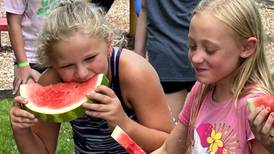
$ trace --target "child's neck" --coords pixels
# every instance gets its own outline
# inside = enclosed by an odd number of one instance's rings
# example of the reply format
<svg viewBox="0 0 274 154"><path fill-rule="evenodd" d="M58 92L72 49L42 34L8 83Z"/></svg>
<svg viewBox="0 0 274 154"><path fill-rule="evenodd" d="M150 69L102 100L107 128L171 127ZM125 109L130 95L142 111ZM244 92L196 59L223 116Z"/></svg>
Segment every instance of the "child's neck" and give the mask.
<svg viewBox="0 0 274 154"><path fill-rule="evenodd" d="M222 85L215 85L212 96L214 101L218 101L216 102L227 100L232 98L233 96L233 94L231 90L233 88L229 87L231 86L231 84L225 85L220 84Z"/></svg>

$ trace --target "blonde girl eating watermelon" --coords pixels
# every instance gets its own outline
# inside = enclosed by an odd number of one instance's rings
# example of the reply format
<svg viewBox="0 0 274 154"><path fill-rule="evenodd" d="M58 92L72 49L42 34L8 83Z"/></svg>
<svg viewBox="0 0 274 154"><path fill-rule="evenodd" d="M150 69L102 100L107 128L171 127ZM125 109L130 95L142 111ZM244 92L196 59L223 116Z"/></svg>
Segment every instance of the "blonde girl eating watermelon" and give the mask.
<svg viewBox="0 0 274 154"><path fill-rule="evenodd" d="M194 10L190 24L189 35L189 59L194 67L197 81L189 94L182 111L179 115L179 122L160 149L153 153L181 154L186 153L203 154L207 153L214 154L228 154L269 153L268 150L273 154L274 142L273 138L270 134L270 127L274 119L273 113L269 116L267 114L258 112L250 114L247 105L247 99L249 98L267 94L273 95L273 87L269 70L265 58L262 25L260 15L254 0L201 0ZM251 126L257 126L258 130L252 132ZM266 118L267 122L263 123L263 116ZM256 136L263 135L263 138Z"/></svg>
<svg viewBox="0 0 274 154"><path fill-rule="evenodd" d="M75 120L71 122L76 153L127 153L117 142L112 139L110 135L114 126L119 125L138 144L147 152L151 152L160 146L172 129L172 123L163 92L157 74L151 65L144 59L133 52L125 49L117 48L112 46L113 42L114 34L112 30L107 24L98 10L94 7L84 2L67 0L69 1L64 2L50 14L41 35L38 50L38 57L41 63L48 68L42 75L39 81L40 85L47 85L60 82L68 82L73 81L82 82L86 81L95 75L101 73L105 74L111 82L111 88L104 86L100 86L94 91L86 95L91 99L95 100L99 103L87 103L82 105L86 111L86 116ZM14 105L10 112L10 120L15 139L20 153L55 153L56 149L60 126L60 123L49 123L40 121L32 114L20 108L20 104L27 104L26 100L19 96L14 99Z"/></svg>

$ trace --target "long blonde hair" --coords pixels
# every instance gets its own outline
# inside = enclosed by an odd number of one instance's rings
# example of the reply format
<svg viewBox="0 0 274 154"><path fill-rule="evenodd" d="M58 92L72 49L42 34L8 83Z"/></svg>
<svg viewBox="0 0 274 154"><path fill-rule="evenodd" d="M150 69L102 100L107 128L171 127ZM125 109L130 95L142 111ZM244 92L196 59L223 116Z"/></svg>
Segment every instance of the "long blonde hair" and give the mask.
<svg viewBox="0 0 274 154"><path fill-rule="evenodd" d="M49 55L50 55L55 44L62 40L65 40L76 32L80 32L96 38L101 40L110 41L114 42L113 45L117 45L125 40L123 37L120 37L120 33L107 22L104 17L104 12L99 8L83 0L62 0L58 6L50 13L41 33L38 42L37 57L39 63L45 66L50 66L49 59Z"/></svg>
<svg viewBox="0 0 274 154"><path fill-rule="evenodd" d="M260 15L255 2L252 0L201 0L200 2L193 11L193 16L198 13L209 13L225 24L232 29L237 37L241 39L246 39L252 37L256 37L258 41L256 45L256 50L254 54L242 60L238 69L236 70L234 79L232 85L233 98L237 103L237 99L253 91L259 91L263 93L273 95L273 88L272 81L269 69L266 60L264 50L264 36L262 24ZM201 93L197 100L197 104L193 108L191 114L190 120L189 133L187 147L187 151L191 153L191 149L193 142L194 125L199 111L204 98L210 86L211 85L203 85L201 88ZM246 85L253 85L248 87L247 89Z"/></svg>

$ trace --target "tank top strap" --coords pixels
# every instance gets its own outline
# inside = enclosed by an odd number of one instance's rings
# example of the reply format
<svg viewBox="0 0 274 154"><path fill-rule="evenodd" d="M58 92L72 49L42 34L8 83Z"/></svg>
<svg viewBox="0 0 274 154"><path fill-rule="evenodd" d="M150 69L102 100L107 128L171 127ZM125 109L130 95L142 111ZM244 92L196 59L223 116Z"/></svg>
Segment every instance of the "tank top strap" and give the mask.
<svg viewBox="0 0 274 154"><path fill-rule="evenodd" d="M118 48L118 49L116 52L114 47L112 50L112 55L110 60L111 70L112 79L111 80L111 86L113 90L119 99L121 103L124 110L128 116L134 120L136 120L135 114L133 110L127 107L123 100L123 99L120 87L119 78L119 67L120 57L123 49L122 48Z"/></svg>
<svg viewBox="0 0 274 154"><path fill-rule="evenodd" d="M122 50L122 48L118 48L118 49L117 53L113 47L112 51L111 62L111 72L112 78L111 82L112 81L111 85L113 89L117 94L118 95L119 95L118 97L122 96L121 95L121 93L119 81L119 65L120 57Z"/></svg>

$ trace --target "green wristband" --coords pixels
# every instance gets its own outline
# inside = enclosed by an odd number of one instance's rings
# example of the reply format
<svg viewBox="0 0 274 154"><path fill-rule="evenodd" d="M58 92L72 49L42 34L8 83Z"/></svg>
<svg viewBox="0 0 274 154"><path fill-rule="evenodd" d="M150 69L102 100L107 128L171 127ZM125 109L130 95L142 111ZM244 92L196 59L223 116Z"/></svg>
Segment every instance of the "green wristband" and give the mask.
<svg viewBox="0 0 274 154"><path fill-rule="evenodd" d="M27 66L29 66L29 62L27 60L22 62L21 62L16 65L20 68L23 68Z"/></svg>

